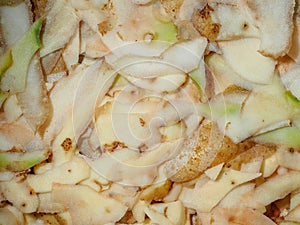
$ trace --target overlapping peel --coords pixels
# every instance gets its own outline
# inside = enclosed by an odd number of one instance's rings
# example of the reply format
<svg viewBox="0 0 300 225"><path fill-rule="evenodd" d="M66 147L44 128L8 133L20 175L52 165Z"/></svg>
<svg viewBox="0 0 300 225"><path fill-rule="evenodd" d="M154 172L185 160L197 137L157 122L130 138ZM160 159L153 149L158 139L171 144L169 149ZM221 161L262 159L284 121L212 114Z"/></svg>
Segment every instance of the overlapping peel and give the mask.
<svg viewBox="0 0 300 225"><path fill-rule="evenodd" d="M34 224L40 221L56 224L164 224L169 225L198 224L296 224L300 222L299 139L300 110L298 76L298 13L293 0L281 1L214 0L204 1L176 0L166 1L133 0L129 1L107 1L50 0L46 1L32 1L34 17L28 10L30 4L13 1L13 5L1 4L1 54L0 71L2 92L0 99L2 107L0 114L0 184L1 204L0 215L12 222L23 224ZM17 40L22 34L33 36L20 47ZM25 18L24 26L18 30L16 18ZM30 30L31 17L37 21ZM27 69L17 73L20 65ZM15 17L10 12L22 12ZM30 54L22 54L27 49L31 49ZM47 105L48 95L51 106Z"/></svg>

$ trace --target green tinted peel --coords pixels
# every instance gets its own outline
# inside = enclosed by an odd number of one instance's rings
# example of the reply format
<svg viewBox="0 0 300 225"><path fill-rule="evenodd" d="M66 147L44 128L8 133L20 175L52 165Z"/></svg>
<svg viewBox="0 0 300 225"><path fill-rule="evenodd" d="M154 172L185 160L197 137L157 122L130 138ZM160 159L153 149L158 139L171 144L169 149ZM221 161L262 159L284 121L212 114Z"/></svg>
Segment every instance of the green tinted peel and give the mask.
<svg viewBox="0 0 300 225"><path fill-rule="evenodd" d="M17 152L0 152L0 171L11 171L16 172L25 170L30 168L38 164L47 159L49 155L49 151L36 151L32 152L27 152L23 153Z"/></svg>
<svg viewBox="0 0 300 225"><path fill-rule="evenodd" d="M0 81L2 77L5 72L12 64L13 63L11 50L9 50L4 53L4 54L0 56Z"/></svg>
<svg viewBox="0 0 300 225"><path fill-rule="evenodd" d="M285 127L278 129L259 135L255 137L255 141L262 143L272 143L285 146L287 147L300 148L300 130L297 128L293 126L289 127Z"/></svg>
<svg viewBox="0 0 300 225"><path fill-rule="evenodd" d="M10 92L10 94L13 94L24 91L26 87L26 82L28 70L32 58L35 53L41 46L41 41L39 35L42 25L42 19L38 19L30 28L26 33L17 43L12 46L11 50L12 60L12 64L6 71L1 81L1 87L2 91Z"/></svg>
<svg viewBox="0 0 300 225"><path fill-rule="evenodd" d="M172 43L174 43L178 41L177 36L177 27L173 24L175 23L169 22L165 22L167 23L160 22L160 23L156 25L154 29L155 29L154 36L154 40L164 41Z"/></svg>

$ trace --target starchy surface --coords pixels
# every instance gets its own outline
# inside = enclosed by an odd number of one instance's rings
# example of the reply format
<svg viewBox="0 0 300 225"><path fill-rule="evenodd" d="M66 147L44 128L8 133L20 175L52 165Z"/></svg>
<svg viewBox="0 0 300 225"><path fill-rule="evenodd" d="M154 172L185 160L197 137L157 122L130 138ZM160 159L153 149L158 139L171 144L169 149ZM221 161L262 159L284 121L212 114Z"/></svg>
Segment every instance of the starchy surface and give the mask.
<svg viewBox="0 0 300 225"><path fill-rule="evenodd" d="M191 225L300 225L300 97L299 30L300 18L298 1L292 0L82 0L1 0L0 5L0 225L114 225L128 224Z"/></svg>

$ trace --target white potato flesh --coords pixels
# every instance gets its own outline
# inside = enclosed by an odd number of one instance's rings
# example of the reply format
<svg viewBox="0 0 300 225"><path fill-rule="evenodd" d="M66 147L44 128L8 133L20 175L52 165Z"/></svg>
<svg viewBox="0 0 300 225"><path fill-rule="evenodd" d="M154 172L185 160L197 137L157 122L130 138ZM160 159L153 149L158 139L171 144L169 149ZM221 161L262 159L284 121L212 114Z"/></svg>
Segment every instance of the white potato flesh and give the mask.
<svg viewBox="0 0 300 225"><path fill-rule="evenodd" d="M47 76L46 83L46 87L48 91L51 91L54 86L55 83L62 78L66 76L67 76L66 70L61 72L48 74Z"/></svg>
<svg viewBox="0 0 300 225"><path fill-rule="evenodd" d="M55 202L53 202L51 194L51 192L46 192L48 193L40 193L38 194L39 204L37 211L41 213L49 213L53 214L54 213L58 213L66 211L66 209L62 204Z"/></svg>
<svg viewBox="0 0 300 225"><path fill-rule="evenodd" d="M271 56L275 58L285 55L290 49L293 30L293 17L295 4L295 0L289 0L285 1L279 0L269 0L265 1L255 0L243 0L241 2L243 7L248 10L253 20L255 26L259 26L258 27L261 33L261 41L259 51L263 53L264 55ZM280 30L280 32L277 31Z"/></svg>
<svg viewBox="0 0 300 225"><path fill-rule="evenodd" d="M34 133L33 131L28 124L24 117L21 117L16 121L12 123L2 123L0 129L0 149L5 151L11 149L15 147L23 150L28 143L36 138Z"/></svg>
<svg viewBox="0 0 300 225"><path fill-rule="evenodd" d="M286 72L283 72L280 77L286 89L291 91L290 92L298 99L300 99L300 92L298 86L299 88L300 82L300 78L299 74L300 70L300 66L298 64L294 63L290 65L289 65Z"/></svg>
<svg viewBox="0 0 300 225"><path fill-rule="evenodd" d="M230 66L225 61L223 56L215 53L204 59L213 74L215 81L217 90L218 89L217 93L225 90L232 85L237 85L248 90L251 90L260 85L256 84L248 80L243 78Z"/></svg>
<svg viewBox="0 0 300 225"><path fill-rule="evenodd" d="M57 135L55 139L53 140L52 145L52 149L53 159L51 163L55 166L58 166L69 161L71 161L75 153L75 149L76 145L74 135L73 124L72 117L68 117L64 123L64 125L62 129ZM65 147L64 143L68 144Z"/></svg>
<svg viewBox="0 0 300 225"><path fill-rule="evenodd" d="M191 71L197 68L200 64L200 62L207 44L207 40L202 37L193 40L180 42L170 46L164 51L158 54L150 50L140 50L147 56L141 56L132 52L128 55L122 55L123 49L119 49L121 53L111 54L106 56L106 61L122 74L126 75L127 74L139 78L152 78L166 75L175 74L186 73ZM165 45L165 42L162 43L154 41L153 43L162 48L162 45ZM133 48L140 49L140 43L135 44L131 44Z"/></svg>
<svg viewBox="0 0 300 225"><path fill-rule="evenodd" d="M69 184L74 184L80 181L89 177L90 173L90 169L88 165L84 159L79 156L73 158L73 160L65 163L51 170L41 174L34 175L30 175L27 177L27 181L34 190L39 193L48 192L52 190L52 186L54 183Z"/></svg>
<svg viewBox="0 0 300 225"><path fill-rule="evenodd" d="M214 10L212 13L212 19L217 22L221 25L219 33L216 39L218 40L231 40L239 38L247 38L252 37L259 38L260 34L259 30L252 23L251 17L248 16L238 5L222 4L217 4L212 6Z"/></svg>
<svg viewBox="0 0 300 225"><path fill-rule="evenodd" d="M102 10L99 8L94 7L90 7L90 8L76 11L77 16L79 17L81 21L86 23L92 30L98 33L99 33L98 28L98 24L99 24L107 20L108 13L103 10ZM85 35L84 33L83 35Z"/></svg>
<svg viewBox="0 0 300 225"><path fill-rule="evenodd" d="M112 198L108 198L90 188L86 186L80 185L69 185L55 184L53 188L51 193L53 201L57 202L67 207L72 219L73 225L83 225L88 224L93 225L117 222L127 211L127 207L118 201Z"/></svg>
<svg viewBox="0 0 300 225"><path fill-rule="evenodd" d="M144 166L152 167L156 167L161 164L165 162L178 153L183 142L183 138L178 139L173 141L165 142L152 149L144 154L141 155L136 158L132 158L126 161L127 164L132 166L139 167L146 167Z"/></svg>
<svg viewBox="0 0 300 225"><path fill-rule="evenodd" d="M80 51L80 31L79 27L78 27L73 35L70 39L70 40L66 45L64 50L62 54L64 62L66 66L69 71L73 70L73 66L74 66L78 63Z"/></svg>
<svg viewBox="0 0 300 225"><path fill-rule="evenodd" d="M115 183L113 183L107 187L108 188L104 187L106 189L101 192L103 195L104 196L108 198L112 198L118 201L124 205L131 209L139 198L139 188L134 186L129 186L121 184Z"/></svg>
<svg viewBox="0 0 300 225"><path fill-rule="evenodd" d="M278 161L276 155L277 154L273 154L273 155L269 157L264 159L263 163L262 168L263 177L268 177L272 175L276 170L279 166Z"/></svg>
<svg viewBox="0 0 300 225"><path fill-rule="evenodd" d="M203 224L211 224L212 216L212 214L210 213L205 213L197 212L197 215L196 219L195 218L191 218L191 221L194 222L195 220L198 220ZM187 225L191 225L192 224L191 222Z"/></svg>
<svg viewBox="0 0 300 225"><path fill-rule="evenodd" d="M215 3L231 5L235 6L238 5L239 0L210 0L207 2L211 3Z"/></svg>
<svg viewBox="0 0 300 225"><path fill-rule="evenodd" d="M1 194L3 197L4 195L4 199L9 201L10 202L22 212L25 213L31 213L36 211L38 207L38 203L39 204L37 195L27 181L19 182L15 179L12 180L4 182L1 182L0 188Z"/></svg>
<svg viewBox="0 0 300 225"><path fill-rule="evenodd" d="M105 153L100 157L96 159L91 159L86 157L86 160L90 166L95 172L109 180L115 182L119 182L123 184L130 185L142 186L151 184L154 180L157 173L157 168L154 166L138 166L127 164L126 161L122 162L125 158L132 157L132 153L136 154L134 151L126 149L122 149L120 152L124 154L115 154L113 155Z"/></svg>
<svg viewBox="0 0 300 225"><path fill-rule="evenodd" d="M79 26L79 19L76 14L74 9L69 5L69 3L64 0L62 1L55 1L54 6L51 7L51 12L48 13L52 16L48 16L43 37L43 47L40 52L41 57L45 56L55 51L64 47L76 31L76 27Z"/></svg>
<svg viewBox="0 0 300 225"><path fill-rule="evenodd" d="M300 19L299 15L294 17L294 29L292 41L292 46L289 51L288 54L288 55L298 63L300 62L300 53L299 49L300 45Z"/></svg>
<svg viewBox="0 0 300 225"><path fill-rule="evenodd" d="M105 46L99 34L95 32L96 33L89 34L91 31L90 32L89 27L87 27L85 33L86 33L90 35L84 36L82 34L80 41L80 52L86 55L86 57L93 58L100 58L108 54L109 53L109 49ZM81 32L83 32L85 24L83 24L81 30Z"/></svg>
<svg viewBox="0 0 300 225"><path fill-rule="evenodd" d="M182 203L181 202L177 200L177 201L166 203L155 203L150 205L149 208L163 215L168 219L170 220L170 224L175 225L179 225L184 224L184 223L186 219L186 210Z"/></svg>
<svg viewBox="0 0 300 225"><path fill-rule="evenodd" d="M178 139L182 138L187 130L184 123L182 126L176 126L179 122L181 120L185 122L186 117L193 113L193 104L187 103L189 101L179 100L176 105L176 101L169 101L165 98L169 96L157 96L149 97L146 96L135 102L133 98L131 103L126 104L120 103L118 98L112 105L112 117L108 114L102 116L101 113L97 122L100 140L105 148L105 144L112 145L113 141L124 143L130 149L137 151L143 146L146 147L142 150L146 152L153 150L161 144L167 144L168 141L177 141L175 140L169 140L166 138L171 137L170 129L172 129L174 136L178 136ZM107 124L109 129L106 134L106 127L99 126L100 125ZM179 103L186 104L186 107L180 108ZM188 127L191 132L193 127ZM193 121L197 124L197 119ZM110 126L108 121L112 121ZM128 130L130 132L124 132L124 130Z"/></svg>
<svg viewBox="0 0 300 225"><path fill-rule="evenodd" d="M165 197L164 198L164 202L172 202L177 200L182 190L182 186L181 184L173 183L172 188L169 192L167 196Z"/></svg>
<svg viewBox="0 0 300 225"><path fill-rule="evenodd" d="M8 97L3 106L4 111L7 122L11 123L12 122L16 121L22 114L22 111L20 105L18 103L18 99L17 101L16 95L12 95Z"/></svg>
<svg viewBox="0 0 300 225"><path fill-rule="evenodd" d="M204 173L211 179L214 180L216 180L220 173L221 173L224 163L222 163L218 165L213 167L206 170L205 171Z"/></svg>
<svg viewBox="0 0 300 225"><path fill-rule="evenodd" d="M134 217L137 222L142 223L145 219L145 209L148 207L149 203L145 201L139 200L138 201L134 206L132 210L133 217Z"/></svg>
<svg viewBox="0 0 300 225"><path fill-rule="evenodd" d="M219 208L219 207L214 210L212 214L212 218L214 222L212 224L216 225L231 224L257 224L272 225L276 225L276 223L274 222L269 218L263 214L257 211L250 208Z"/></svg>
<svg viewBox="0 0 300 225"><path fill-rule="evenodd" d="M166 215L169 220L175 225L179 225L184 224L186 217L186 211L183 205L180 201L176 201L168 204L166 211Z"/></svg>
<svg viewBox="0 0 300 225"><path fill-rule="evenodd" d="M121 91L112 103L105 104L99 111L99 115L97 119L97 130L101 144L106 149L110 149L105 146L111 146L113 142L120 142L129 148L137 151L139 147L145 145L150 148L159 143L161 138L161 136L158 130L158 126L152 119L156 117L159 112L162 111L163 102L163 97L155 93L152 97L150 92L148 95L143 90L133 86L129 85ZM130 132L124 132L124 130L128 130Z"/></svg>
<svg viewBox="0 0 300 225"><path fill-rule="evenodd" d="M87 70L87 66L83 65L79 65L74 71L72 71L69 75L62 78L57 82L53 88L50 93L50 98L52 105L52 110L53 108L51 120L48 125L45 131L44 136L44 140L49 142L53 140L62 129L67 120L72 117L72 108L74 99L76 95L76 91L79 84L84 75Z"/></svg>
<svg viewBox="0 0 300 225"><path fill-rule="evenodd" d="M249 197L266 206L275 201L284 197L293 191L299 188L300 188L300 172L296 171L287 171L289 172L279 175L273 176L257 187L255 189L252 193L249 193Z"/></svg>
<svg viewBox="0 0 300 225"><path fill-rule="evenodd" d="M103 191L104 188L110 184L109 181L110 180L105 179L105 177L99 175L95 172L92 170L91 169L89 178L86 179L80 182L80 184L88 186L98 192Z"/></svg>
<svg viewBox="0 0 300 225"><path fill-rule="evenodd" d="M16 218L12 212L11 212L6 208L0 208L0 224L10 225L14 225L18 224L18 222Z"/></svg>
<svg viewBox="0 0 300 225"><path fill-rule="evenodd" d="M16 6L1 6L0 8L1 20L1 27L5 41L6 44L8 48L9 48L23 36L29 28L30 26L31 16L28 10L28 6L24 1L23 3L15 5ZM14 29L11 28L13 27Z"/></svg>
<svg viewBox="0 0 300 225"><path fill-rule="evenodd" d="M166 141L170 141L181 138L183 134L186 130L185 124L182 122L177 122L179 123L165 127L160 128L159 131L163 136L163 140ZM193 120L192 122L194 122Z"/></svg>
<svg viewBox="0 0 300 225"><path fill-rule="evenodd" d="M132 0L132 2L139 5L143 5L147 4L151 2L151 0Z"/></svg>
<svg viewBox="0 0 300 225"><path fill-rule="evenodd" d="M188 116L193 114L193 104L185 92L185 88L172 96L172 94L166 94L153 92L149 91L149 92L131 85L126 85L123 90L118 91L118 95L115 97L114 101L108 102L102 106L97 111L96 127L100 140L102 146L107 149L114 141L123 143L129 148L138 150L139 146L145 145L150 148L161 142L166 142L181 137L186 130L185 125L190 132L194 126L195 120L191 120L190 123L186 122ZM188 105L185 107L180 107L184 104ZM178 96L177 100L173 98ZM122 132L126 130L131 132ZM179 99L180 95L184 95ZM181 122L180 120L186 120Z"/></svg>
<svg viewBox="0 0 300 225"><path fill-rule="evenodd" d="M278 124L283 126L287 126L287 124L281 122L289 120L293 113L293 109L286 100L285 90L282 84L278 78L274 76L273 82L270 84L261 86L253 90L243 105L242 112L234 117L231 117L225 131L228 136L236 143L241 141L248 137L258 134L261 130L268 131L268 127L272 130L274 125ZM271 116L269 112L274 112Z"/></svg>
<svg viewBox="0 0 300 225"><path fill-rule="evenodd" d="M26 80L26 86L21 92L17 94L17 98L20 106L24 115L33 129L35 130L44 123L46 119L49 112L48 95L47 97L46 88L44 84L42 71L38 57L34 56L29 66L28 73ZM7 48L11 48L16 41L20 40L29 29L32 21L31 15L28 10L29 6L25 2L12 7L10 6L4 6L0 7L1 21L1 28L3 31L3 35L5 42ZM7 85L12 89L17 89L22 87L16 87L12 86L7 75ZM18 112L18 107L14 113ZM5 84L2 85L6 86Z"/></svg>
<svg viewBox="0 0 300 225"><path fill-rule="evenodd" d="M149 207L150 208L146 208L145 211L146 215L150 218L152 222L157 223L163 225L168 225L172 224L172 222L162 214L153 209Z"/></svg>
<svg viewBox="0 0 300 225"><path fill-rule="evenodd" d="M296 206L300 205L300 190L296 190L295 192L291 193L290 206L290 210L294 209Z"/></svg>
<svg viewBox="0 0 300 225"><path fill-rule="evenodd" d="M13 179L14 175L14 172L6 171L4 172L0 172L0 182L3 181L11 181L9 180Z"/></svg>
<svg viewBox="0 0 300 225"><path fill-rule="evenodd" d="M248 184L243 184L237 187L230 192L222 199L218 205L219 207L228 208L234 208L249 207L260 208L256 205L258 204L251 204L254 202L248 201L243 201L243 195L253 190L255 186L255 184L253 183L246 183Z"/></svg>
<svg viewBox="0 0 300 225"><path fill-rule="evenodd" d="M24 219L24 215L22 211L21 211L17 208L13 206L9 205L6 205L4 208L9 210L15 217L17 221L17 224L20 225L18 224L23 224L25 223Z"/></svg>
<svg viewBox="0 0 300 225"><path fill-rule="evenodd" d="M237 40L229 41L224 41L218 43L220 47L223 54L224 59L233 69L235 71L243 78L254 83L261 84L267 84L271 83L274 73L276 62L274 59L264 56L258 52L260 40L259 39L253 38L245 38Z"/></svg>
<svg viewBox="0 0 300 225"><path fill-rule="evenodd" d="M89 66L79 83L76 89L75 96L72 108L72 113L73 127L76 141L81 136L88 126L92 120L97 103L101 102L107 92L113 83L118 73L112 69L106 64L101 61L97 61Z"/></svg>
<svg viewBox="0 0 300 225"><path fill-rule="evenodd" d="M197 68L200 64L201 59L204 53L205 49L207 45L207 42L206 38L201 37L196 39L184 42L180 42L173 45L164 52L163 51L162 56L163 62L175 67L184 72L187 73Z"/></svg>
<svg viewBox="0 0 300 225"><path fill-rule="evenodd" d="M110 145L115 141L119 139L118 138L115 134L115 131L113 127L112 117L110 113L111 113L111 104L110 102L102 106L103 112L99 113L98 117L96 119L96 124L95 122L96 129L95 127L96 131L99 141L100 139L101 146Z"/></svg>
<svg viewBox="0 0 300 225"><path fill-rule="evenodd" d="M290 211L288 213L285 217L285 220L293 221L298 222L300 222L300 205L297 206Z"/></svg>
<svg viewBox="0 0 300 225"><path fill-rule="evenodd" d="M158 57L171 46L171 44L166 42L155 41L151 41L153 42L145 44L146 43L140 42L128 43L118 48L115 47L109 50L112 50L108 53L110 54L105 55L105 61L111 65L117 66L118 69L122 68L123 70L124 66L127 66L133 62L139 62L144 60L144 61L150 57L154 57L154 58ZM145 73L145 71L142 72Z"/></svg>
<svg viewBox="0 0 300 225"><path fill-rule="evenodd" d="M103 7L106 2L107 4L107 0L96 0L88 1L74 0L69 1L71 2L72 7L76 8L74 9L83 10L93 8L97 8L97 7L101 8Z"/></svg>
<svg viewBox="0 0 300 225"><path fill-rule="evenodd" d="M51 162L43 163L19 174L25 181L16 181L13 174L0 174L0 202L7 200L17 211L0 207L0 224L18 224L39 225L53 222L80 225L112 225L122 223L176 225L206 224L213 225L253 224L276 225L264 212L271 203L290 195L290 208L285 208L279 216L290 221L300 221L299 193L300 187L300 156L296 149L279 150L267 159L259 157L247 163L242 163L240 171L224 168L226 162L209 169L195 172L203 173L188 182L178 183L167 180L168 174L163 173L163 163L178 155L183 161L191 155L181 154L185 136L191 149L200 139L191 135L203 120L210 119L219 124L221 140L226 135L237 144L246 139L264 132L289 125L298 109L286 99L286 91L290 91L300 100L298 70L277 74L277 64L287 59L280 57L287 53L297 62L300 58L297 47L299 43L298 31L294 32L294 47L290 51L294 0L160 0L132 0L128 1L110 0L55 0L31 1L33 13L27 10L26 1L16 6L0 6L1 24L9 25L19 32L26 31L27 26L21 26L20 14L36 18L42 13L44 25L41 35L43 47L34 57L35 68L30 68L27 91L6 101L4 111L0 116L0 150L8 150L13 147L31 151L30 141L37 139L40 134L34 132L44 121L46 113L48 121L41 130L41 136L52 150ZM214 9L209 13L215 23L220 23L220 31L214 43L210 43L195 30L181 24L190 24L194 12L206 6ZM64 71L47 77L49 93L45 94L44 82L40 72L38 60L47 58L56 51ZM11 39L1 35L7 31L0 26L0 52L15 42L17 35L11 34ZM162 25L168 36L174 36L176 40L156 41L157 27ZM193 71L201 77L195 81L203 89L199 92L190 85ZM51 99L53 112L46 111L46 104L40 104L48 95ZM166 101L140 100L144 94L150 96L154 93L155 97ZM214 152L210 151L200 164L206 165ZM135 87L122 96L121 92L126 88L124 83ZM39 11L39 2L48 2L46 9ZM93 151L90 155L83 153L87 145ZM113 143L118 143L117 150L108 146ZM18 99L22 104L22 111L16 105ZM174 4L181 7L169 12ZM192 30L180 33L180 29L189 28ZM296 26L300 19L294 14ZM202 113L214 114L209 116L202 117ZM231 88L239 90L231 95ZM8 18L13 18L13 24L8 23ZM132 114L123 111L130 109ZM169 32L168 24L173 28ZM53 63L51 70L57 67ZM218 146L217 140L212 146ZM137 96L129 96L135 92Z"/></svg>
<svg viewBox="0 0 300 225"><path fill-rule="evenodd" d="M126 79L134 85L147 90L151 90L157 92L165 92L163 91L170 92L175 91L179 88L185 83L187 78L185 74L181 73L182 74L172 74L155 78L151 79L136 78L131 76L126 76Z"/></svg>
<svg viewBox="0 0 300 225"><path fill-rule="evenodd" d="M263 161L263 157L259 157L252 159L250 162L246 163L242 163L241 167L241 171L243 172L254 173L259 173L261 170L262 163Z"/></svg>
<svg viewBox="0 0 300 225"><path fill-rule="evenodd" d="M254 179L262 175L259 173L245 173L238 171L229 169L224 171L220 178L215 181L210 180L206 183L200 187L196 189L190 189L184 188L180 196L180 200L188 207L193 208L200 212L210 212L224 197L227 194L234 188L241 184Z"/></svg>
<svg viewBox="0 0 300 225"><path fill-rule="evenodd" d="M116 93L113 100L105 102L96 112L96 128L101 145L106 152L97 158L89 160L90 165L101 174L114 181L129 182L133 184L142 179L144 180L138 185L149 184L149 179L153 179L156 172L156 167L170 158L178 151L185 133L189 134L197 127L199 118L189 118L195 111L193 102L198 100L193 96L189 96L190 92L191 81L178 92L174 93L158 93L136 87L131 84L127 84L120 87L120 91L116 87Z"/></svg>
<svg viewBox="0 0 300 225"><path fill-rule="evenodd" d="M159 47L151 44L151 39L150 41L150 45L147 41L147 35L150 35L151 38L156 33L157 29L164 23L157 18L155 14L155 4L148 4L140 6L131 1L122 2L124 1L113 0L111 1L113 8L113 14L118 16L111 18L114 21L107 21L112 24L114 28L103 33L102 39L104 43L114 54L118 54L126 52L125 55L133 55L131 54L145 55L145 52L149 51L153 52L154 50L156 56L160 55L170 44L169 40L160 42L161 45ZM134 47L130 46L134 42ZM134 48L138 46L138 48ZM175 33L176 36L176 30Z"/></svg>
<svg viewBox="0 0 300 225"><path fill-rule="evenodd" d="M66 222L66 224L72 224L72 219L70 213L67 211L64 212L56 214Z"/></svg>
<svg viewBox="0 0 300 225"><path fill-rule="evenodd" d="M175 66L177 65L170 65L158 58L154 57L144 57L132 55L126 56L119 58L114 61L111 60L110 55L106 55L106 61L117 71L119 71L122 75L126 76L126 75L135 77L140 78L154 78L160 76L162 76L172 74L181 73L182 71ZM143 71L142 73L140 72Z"/></svg>
<svg viewBox="0 0 300 225"><path fill-rule="evenodd" d="M277 152L276 153L276 157L279 165L284 167L287 168L300 171L300 164L299 166L300 158L300 153L296 151L296 150L292 148L288 149L284 148L279 148Z"/></svg>
<svg viewBox="0 0 300 225"><path fill-rule="evenodd" d="M22 110L24 116L27 120L30 125L33 129L35 131L46 121L48 116L50 112L50 105L47 93L42 70L39 59L35 56L32 60L29 66L28 74L26 82L26 89L22 92L17 94L17 98L20 106Z"/></svg>

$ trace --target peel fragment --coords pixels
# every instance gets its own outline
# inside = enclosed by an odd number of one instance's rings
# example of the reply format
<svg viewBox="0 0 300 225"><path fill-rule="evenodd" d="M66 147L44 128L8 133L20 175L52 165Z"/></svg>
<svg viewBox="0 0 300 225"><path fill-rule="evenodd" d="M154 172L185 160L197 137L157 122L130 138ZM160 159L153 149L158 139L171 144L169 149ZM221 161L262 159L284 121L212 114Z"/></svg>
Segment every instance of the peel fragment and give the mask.
<svg viewBox="0 0 300 225"><path fill-rule="evenodd" d="M268 57L263 56L257 51L259 46L259 40L254 38L245 39L247 38L243 39L225 42L219 42L219 45L223 53L224 58L228 65L230 66L243 78L253 83L263 84L267 84L271 83L273 79L276 61Z"/></svg>
<svg viewBox="0 0 300 225"><path fill-rule="evenodd" d="M47 55L61 48L63 48L75 32L79 22L77 15L76 16L75 11L66 1L62 0L63 1L55 1L54 5L51 7L51 11L49 13L51 15L46 22L43 42L44 46L41 50L40 53L42 57Z"/></svg>
<svg viewBox="0 0 300 225"><path fill-rule="evenodd" d="M238 171L228 169L224 171L220 178L215 181L209 181L202 186L196 189L192 190L185 189L181 195L180 199L188 206L197 210L200 212L210 212L221 200L224 196L234 188L241 184L254 179L260 176L260 173L245 173Z"/></svg>
<svg viewBox="0 0 300 225"><path fill-rule="evenodd" d="M54 169L41 174L36 175L28 176L27 180L30 185L37 193L50 192L52 189L52 185L55 183L66 184L70 184L77 183L84 179L89 177L89 168L87 164L83 159L79 157L75 157L72 161L68 162L65 163L58 167Z"/></svg>
<svg viewBox="0 0 300 225"><path fill-rule="evenodd" d="M295 48L290 51L288 42L279 43L277 39L288 40L291 34L290 20L293 2L230 0L190 1L163 1L135 0L127 2L115 1L83 1L48 0L48 4L34 1L35 18L42 16L46 18L46 26L42 38L45 45L41 50L44 70L53 111L48 111L47 122L41 126L38 108L31 107L31 114L23 107L24 116L17 105L16 96L11 96L4 104L4 114L0 113L0 146L4 150L23 148L29 154L33 145L27 145L32 139L41 138L52 148L52 156L45 162L31 164L17 173L1 174L0 189L10 182L15 182L9 195L6 188L0 197L3 204L10 210L4 201L9 201L21 208L15 196L33 205L30 209L22 209L26 213L11 211L16 218L20 215L29 224L45 223L62 224L150 224L229 224L236 223L275 224L267 216L286 224L288 219L298 220L297 180L299 136L298 121L300 105L298 100L296 76L284 76L286 72L291 72L285 64L289 56L279 57L288 52L290 56L297 62L297 54ZM30 75L40 80L27 86L32 94L22 96L33 105L37 105L35 99L31 100L44 84L42 76L29 70ZM118 118L110 107L118 99L119 103L117 113L129 106L129 100L133 100L135 107L130 108L136 114ZM147 151L142 138L150 134L155 138L145 144L169 142L152 151ZM151 97L141 103L135 103L146 94L149 98L154 93L160 98L171 102L161 105ZM116 73L108 80L103 72L106 62L111 65ZM8 55L4 55L2 71L6 72L12 67ZM28 187L37 191L38 202L28 197ZM281 215L268 215L275 204ZM135 143L127 135L132 131L139 138ZM141 128L150 123L154 128L147 133ZM127 85L133 87L122 97L120 93ZM191 85L190 76L201 89L198 94L196 85ZM14 175L26 178L25 182L16 181ZM198 126L208 128L193 134ZM270 27L270 18L279 25ZM270 43L272 47L268 53L264 47ZM37 52L33 59L38 61L40 57ZM62 31L67 34L56 40ZM279 19L271 13L284 15ZM146 110L157 117L145 115ZM273 33L275 29L288 32ZM132 151L129 145L135 146L137 151ZM133 130L127 129L127 120ZM2 41L2 31L0 26L0 41ZM186 104L187 99L191 100L192 105ZM291 199L290 209L286 202ZM228 46L234 42L238 47ZM288 26L282 27L283 22L287 22ZM122 138L124 142L113 142ZM86 155L83 160L78 154ZM34 89L32 85L37 84L38 89ZM13 221L11 214L5 214ZM12 129L16 137L10 135ZM172 160L171 155L179 157ZM136 98L130 98L135 92ZM43 4L45 9L38 9ZM117 80L122 75L123 81ZM279 75L284 85L278 80ZM260 141L265 144L256 145ZM284 152L280 148L290 150ZM14 191L20 191L14 196ZM272 40L268 37L272 33Z"/></svg>
<svg viewBox="0 0 300 225"><path fill-rule="evenodd" d="M27 181L18 181L17 179L13 179L5 182L1 182L0 191L1 191L1 195L4 196L4 200L7 200L13 203L14 206L18 208L21 212L26 213L31 213L36 211L39 203L37 195L28 183Z"/></svg>
<svg viewBox="0 0 300 225"><path fill-rule="evenodd" d="M17 172L26 170L44 161L49 157L50 151L47 149L44 150L42 149L38 151L27 152L23 153L13 152L0 152L0 171L12 171Z"/></svg>
<svg viewBox="0 0 300 225"><path fill-rule="evenodd" d="M259 29L261 33L260 40L261 38L260 51L263 55L270 56L276 58L282 56L288 52L291 46L292 37L293 29L293 16L295 4L294 0L283 1L279 0L274 1L272 0L264 1L256 0L252 1L248 0L243 0L242 3L246 8L250 14L252 18L254 23ZM278 15L275 17L272 15ZM278 32L279 29L282 32Z"/></svg>
<svg viewBox="0 0 300 225"><path fill-rule="evenodd" d="M127 207L112 198L108 198L90 188L86 186L80 185L70 185L54 184L52 192L52 197L53 201L57 202L63 205L68 208L72 219L72 222L77 225L92 224L101 224L117 222L126 213ZM78 207L79 204L82 207ZM101 215L99 218L99 214Z"/></svg>
<svg viewBox="0 0 300 225"><path fill-rule="evenodd" d="M35 22L27 32L17 43L13 45L11 50L12 58L14 64L6 71L4 76L1 81L1 89L4 91L8 91L12 94L24 91L26 86L27 72L28 67L32 57L37 50L41 47L41 43L39 38L39 34L41 29L42 23L42 19L40 19ZM26 54L23 53L26 52Z"/></svg>
<svg viewBox="0 0 300 225"><path fill-rule="evenodd" d="M300 184L300 178L299 174L300 174L298 171L290 171L285 174L275 176L270 178L265 182L260 185L251 193L249 193L249 197L266 206L267 205L274 201L282 198L289 194L291 192L299 188Z"/></svg>

